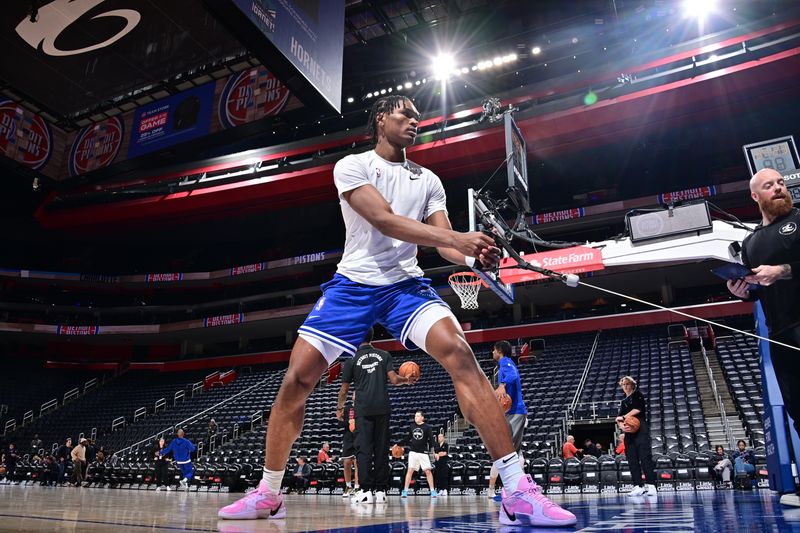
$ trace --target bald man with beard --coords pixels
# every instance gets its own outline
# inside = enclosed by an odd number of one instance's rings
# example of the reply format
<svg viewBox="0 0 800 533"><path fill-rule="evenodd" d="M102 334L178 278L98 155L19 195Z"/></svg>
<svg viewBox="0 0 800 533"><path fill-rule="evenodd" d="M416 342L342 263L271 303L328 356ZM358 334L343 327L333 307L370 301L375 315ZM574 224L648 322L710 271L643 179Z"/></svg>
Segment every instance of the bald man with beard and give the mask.
<svg viewBox="0 0 800 533"><path fill-rule="evenodd" d="M759 206L763 221L742 242L742 258L744 266L750 268L753 274L739 280L727 281L728 288L732 294L745 300L759 300L763 307L770 338L795 347L800 345L800 211L793 207L791 197L785 185L782 175L773 169L762 169L754 175L750 182L751 197ZM795 427L800 431L800 351L771 343L770 350L773 366L787 412L794 419ZM800 494L792 494L781 497L781 503L800 507ZM758 289L749 290L750 284L759 285Z"/></svg>

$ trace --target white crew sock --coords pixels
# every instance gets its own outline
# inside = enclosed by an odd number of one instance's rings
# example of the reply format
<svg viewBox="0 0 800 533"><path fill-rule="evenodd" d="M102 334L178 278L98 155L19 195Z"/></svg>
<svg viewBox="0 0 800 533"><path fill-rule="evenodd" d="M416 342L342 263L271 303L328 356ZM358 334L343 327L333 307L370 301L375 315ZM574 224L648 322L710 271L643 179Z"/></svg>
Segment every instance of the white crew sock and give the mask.
<svg viewBox="0 0 800 533"><path fill-rule="evenodd" d="M499 473L507 493L514 492L518 485L520 479L525 475L520 463L519 458L516 452L512 452L506 456L501 458L493 463Z"/></svg>
<svg viewBox="0 0 800 533"><path fill-rule="evenodd" d="M270 492L274 494L280 494L281 484L284 474L284 470L276 471L268 470L267 468L263 468L262 480L265 481Z"/></svg>

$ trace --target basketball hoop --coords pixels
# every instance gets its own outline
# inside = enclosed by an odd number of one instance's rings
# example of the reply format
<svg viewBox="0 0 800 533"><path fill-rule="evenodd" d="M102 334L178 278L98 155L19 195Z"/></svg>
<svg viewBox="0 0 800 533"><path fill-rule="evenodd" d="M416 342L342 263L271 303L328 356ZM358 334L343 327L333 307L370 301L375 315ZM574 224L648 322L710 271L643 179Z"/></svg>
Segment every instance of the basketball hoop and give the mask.
<svg viewBox="0 0 800 533"><path fill-rule="evenodd" d="M462 309L478 309L478 293L483 283L479 276L473 272L460 272L449 275L448 281L453 290L459 297L461 301L461 305Z"/></svg>

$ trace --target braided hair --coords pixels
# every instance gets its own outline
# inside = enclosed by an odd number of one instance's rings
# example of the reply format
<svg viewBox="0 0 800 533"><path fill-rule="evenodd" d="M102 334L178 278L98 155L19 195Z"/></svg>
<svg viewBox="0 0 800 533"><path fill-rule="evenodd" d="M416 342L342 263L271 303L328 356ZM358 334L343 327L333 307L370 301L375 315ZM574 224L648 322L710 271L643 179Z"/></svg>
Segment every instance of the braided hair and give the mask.
<svg viewBox="0 0 800 533"><path fill-rule="evenodd" d="M377 144L378 138L378 132L377 123L378 117L382 114L387 114L393 112L396 108L401 106L405 107L405 102L412 102L408 97L400 95L390 95L378 99L373 105L370 114L368 124L368 131L374 144Z"/></svg>

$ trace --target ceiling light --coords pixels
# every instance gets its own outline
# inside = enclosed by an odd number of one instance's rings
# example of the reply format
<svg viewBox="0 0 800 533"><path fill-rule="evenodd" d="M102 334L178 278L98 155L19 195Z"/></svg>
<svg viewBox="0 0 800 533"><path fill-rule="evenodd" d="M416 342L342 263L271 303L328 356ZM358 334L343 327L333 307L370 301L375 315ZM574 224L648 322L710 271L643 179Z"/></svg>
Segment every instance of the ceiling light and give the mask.
<svg viewBox="0 0 800 533"><path fill-rule="evenodd" d="M685 0L683 4L684 16L688 18L692 18L703 19L712 12L713 12L716 6L716 0Z"/></svg>
<svg viewBox="0 0 800 533"><path fill-rule="evenodd" d="M419 86L421 84L420 80L417 80L415 83L416 86Z"/></svg>
<svg viewBox="0 0 800 533"><path fill-rule="evenodd" d="M410 89L412 87L412 83L409 81L408 81L404 83L404 86L406 89ZM416 83L419 84L419 82Z"/></svg>
<svg viewBox="0 0 800 533"><path fill-rule="evenodd" d="M461 69L461 73L464 74L468 73L469 72L469 68L467 67L462 67Z"/></svg>
<svg viewBox="0 0 800 533"><path fill-rule="evenodd" d="M348 97L347 101L348 103L352 103L354 102L354 98L352 97Z"/></svg>
<svg viewBox="0 0 800 533"><path fill-rule="evenodd" d="M432 71L435 79L446 79L455 67L455 62L453 57L451 54L443 53L438 56L433 60L432 67Z"/></svg>
<svg viewBox="0 0 800 533"><path fill-rule="evenodd" d="M403 85L401 84L400 84L395 88L399 91L403 89Z"/></svg>
<svg viewBox="0 0 800 533"><path fill-rule="evenodd" d="M495 65L500 65L502 62L503 61L501 57L495 57L492 62Z"/></svg>
<svg viewBox="0 0 800 533"><path fill-rule="evenodd" d="M386 94L387 90L386 92L386 89L381 89L380 92L381 95Z"/></svg>
<svg viewBox="0 0 800 533"><path fill-rule="evenodd" d="M372 98L373 97L373 93L372 92L368 92L370 93L367 93L366 97L368 98Z"/></svg>
<svg viewBox="0 0 800 533"><path fill-rule="evenodd" d="M541 52L542 51L540 47L538 46L536 46L532 48L532 54L535 55L539 55Z"/></svg>

